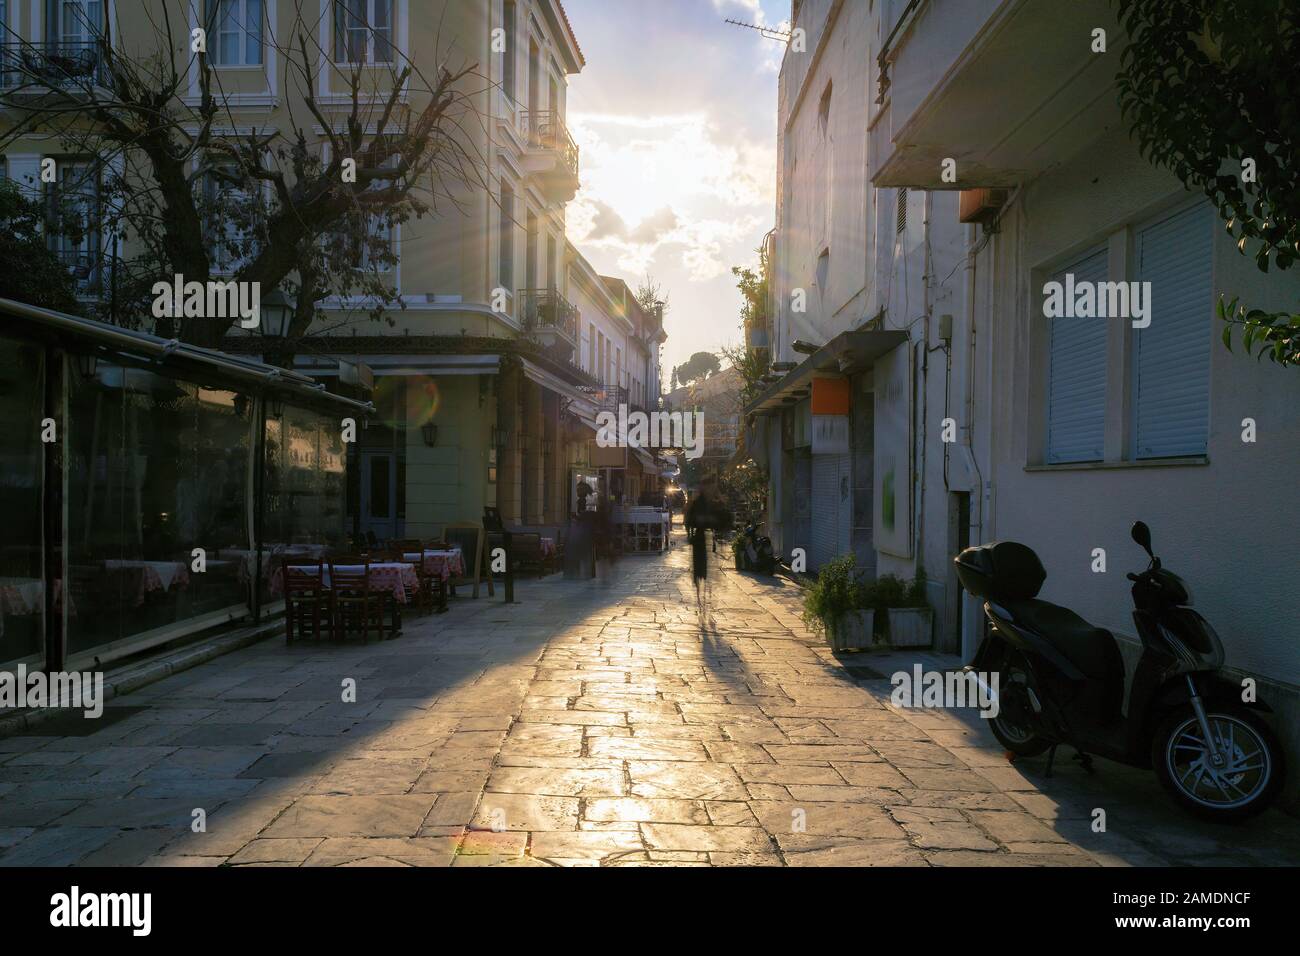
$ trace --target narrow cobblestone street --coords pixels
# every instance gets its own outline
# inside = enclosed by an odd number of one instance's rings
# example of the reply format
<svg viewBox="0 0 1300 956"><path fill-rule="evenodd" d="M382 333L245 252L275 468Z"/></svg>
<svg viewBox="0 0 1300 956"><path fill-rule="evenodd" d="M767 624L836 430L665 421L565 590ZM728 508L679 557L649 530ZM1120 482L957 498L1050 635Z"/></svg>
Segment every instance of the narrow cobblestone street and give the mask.
<svg viewBox="0 0 1300 956"><path fill-rule="evenodd" d="M275 637L112 701L83 736L30 735L0 738L0 865L750 865L1006 865L1293 864L1300 859L1300 822L1273 810L1242 828L1211 827L1186 817L1167 800L1151 775L1101 761L1091 777L1063 753L1056 776L1044 780L1042 758L1011 767L977 716L889 707L889 681L845 670L864 666L886 676L915 659L874 654L837 657L799 622L799 591L791 582L713 571L706 614L698 615L681 540L667 557L625 557L610 581L568 582L557 576L519 583L516 606L461 595L448 614L407 620L404 636L378 645L293 645ZM1092 832L1094 808L1106 810L1106 832ZM341 701L346 679L356 680L356 703ZM920 656L927 667L954 666L956 659ZM196 809L206 815L206 832L191 832Z"/></svg>

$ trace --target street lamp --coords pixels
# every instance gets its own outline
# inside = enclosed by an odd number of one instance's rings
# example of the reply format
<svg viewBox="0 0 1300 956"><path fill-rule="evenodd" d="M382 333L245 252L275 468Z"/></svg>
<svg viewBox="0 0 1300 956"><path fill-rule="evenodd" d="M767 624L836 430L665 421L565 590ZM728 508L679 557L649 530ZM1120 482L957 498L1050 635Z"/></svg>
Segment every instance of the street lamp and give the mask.
<svg viewBox="0 0 1300 956"><path fill-rule="evenodd" d="M268 340L266 355L269 364L281 365L296 305L294 301L277 288L261 298L259 307L261 335Z"/></svg>
<svg viewBox="0 0 1300 956"><path fill-rule="evenodd" d="M98 354L92 351L91 352L79 353L74 356L76 368L82 379L88 381L92 380L96 377L98 362Z"/></svg>
<svg viewBox="0 0 1300 956"><path fill-rule="evenodd" d="M426 446L431 447L435 447L437 442L438 426L431 422L421 425L421 431L423 440Z"/></svg>

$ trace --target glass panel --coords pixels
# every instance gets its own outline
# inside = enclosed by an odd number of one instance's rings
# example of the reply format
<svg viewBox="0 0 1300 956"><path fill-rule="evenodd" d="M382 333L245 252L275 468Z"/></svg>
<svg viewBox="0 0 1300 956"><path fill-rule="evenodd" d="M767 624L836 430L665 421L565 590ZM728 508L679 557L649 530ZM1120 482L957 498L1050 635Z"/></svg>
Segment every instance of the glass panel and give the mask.
<svg viewBox="0 0 1300 956"><path fill-rule="evenodd" d="M69 391L68 460L68 559L72 605L67 626L70 656L246 602L248 593L248 520L251 402L246 396L172 379L143 369L101 364L93 381L78 380ZM198 570L193 549L202 549L207 568Z"/></svg>
<svg viewBox="0 0 1300 956"><path fill-rule="evenodd" d="M263 534L265 546L272 555L287 548L304 548L316 552L328 547L343 547L347 544L345 462L345 447L341 439L341 427L339 418L300 408L285 407L280 416L268 416L266 430L266 505Z"/></svg>
<svg viewBox="0 0 1300 956"><path fill-rule="evenodd" d="M44 663L43 623L44 589L43 585L41 509L42 447L40 436L42 413L43 353L39 348L10 339L0 337L0 514L4 514L4 534L0 546L0 667L20 661Z"/></svg>
<svg viewBox="0 0 1300 956"><path fill-rule="evenodd" d="M381 63L393 62L392 37L392 19L391 0L373 0L374 8L374 17L372 21L374 36L374 61Z"/></svg>
<svg viewBox="0 0 1300 956"><path fill-rule="evenodd" d="M262 61L262 0L245 0L245 56L244 63L248 65L260 65Z"/></svg>

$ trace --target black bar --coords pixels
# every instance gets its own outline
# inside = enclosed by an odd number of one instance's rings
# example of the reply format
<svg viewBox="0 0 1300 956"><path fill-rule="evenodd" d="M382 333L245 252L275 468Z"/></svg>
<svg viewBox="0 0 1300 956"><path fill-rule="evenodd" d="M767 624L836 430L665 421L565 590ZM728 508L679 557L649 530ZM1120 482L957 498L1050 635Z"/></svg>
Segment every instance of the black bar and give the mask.
<svg viewBox="0 0 1300 956"><path fill-rule="evenodd" d="M61 581L64 592L70 592L70 584L63 575L64 542L62 485L63 481L63 443L67 438L61 405L64 354L59 348L48 347L45 352L43 387L42 418L54 419L56 440L48 443L42 442L43 460L42 491L43 555L43 605L46 651L46 672L63 670L66 660L66 638L55 584ZM65 593L64 602L70 598L70 593ZM38 432L44 429L38 421Z"/></svg>

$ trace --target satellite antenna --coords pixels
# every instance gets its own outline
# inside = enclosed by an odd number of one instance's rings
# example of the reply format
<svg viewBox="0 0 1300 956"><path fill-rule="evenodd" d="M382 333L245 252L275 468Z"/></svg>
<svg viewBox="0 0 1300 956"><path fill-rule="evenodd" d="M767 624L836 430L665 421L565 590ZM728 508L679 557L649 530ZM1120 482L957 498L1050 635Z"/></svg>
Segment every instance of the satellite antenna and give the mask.
<svg viewBox="0 0 1300 956"><path fill-rule="evenodd" d="M729 24L759 32L764 38L788 44L793 34L766 27L729 18L724 21Z"/></svg>

